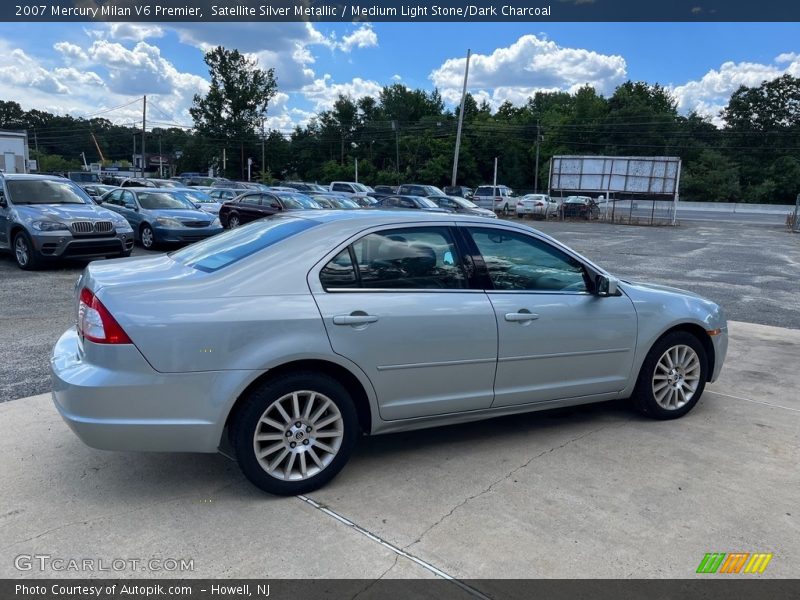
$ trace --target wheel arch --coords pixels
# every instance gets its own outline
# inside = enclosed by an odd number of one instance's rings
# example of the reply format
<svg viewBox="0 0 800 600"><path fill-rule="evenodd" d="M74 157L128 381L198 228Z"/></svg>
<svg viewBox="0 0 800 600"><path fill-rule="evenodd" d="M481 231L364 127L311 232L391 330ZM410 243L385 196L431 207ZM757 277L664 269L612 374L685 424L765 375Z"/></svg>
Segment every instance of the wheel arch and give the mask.
<svg viewBox="0 0 800 600"><path fill-rule="evenodd" d="M271 380L288 373L307 371L325 374L335 379L345 387L352 397L361 429L368 434L372 431L372 409L367 391L361 382L352 372L342 365L321 359L302 359L288 362L271 368L260 375L247 385L235 400L228 413L225 423L224 430L228 430L231 423L246 399L253 390Z"/></svg>

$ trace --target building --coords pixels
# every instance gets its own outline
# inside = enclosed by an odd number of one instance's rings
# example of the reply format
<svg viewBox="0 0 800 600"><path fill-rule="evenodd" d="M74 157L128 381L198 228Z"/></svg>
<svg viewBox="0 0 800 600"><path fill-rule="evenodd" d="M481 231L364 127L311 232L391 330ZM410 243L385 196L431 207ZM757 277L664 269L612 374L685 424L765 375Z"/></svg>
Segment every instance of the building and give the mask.
<svg viewBox="0 0 800 600"><path fill-rule="evenodd" d="M27 132L23 131L14 131L0 130L0 166L0 171L7 173L27 173L31 170L35 170L35 164L31 164L29 158L29 149Z"/></svg>

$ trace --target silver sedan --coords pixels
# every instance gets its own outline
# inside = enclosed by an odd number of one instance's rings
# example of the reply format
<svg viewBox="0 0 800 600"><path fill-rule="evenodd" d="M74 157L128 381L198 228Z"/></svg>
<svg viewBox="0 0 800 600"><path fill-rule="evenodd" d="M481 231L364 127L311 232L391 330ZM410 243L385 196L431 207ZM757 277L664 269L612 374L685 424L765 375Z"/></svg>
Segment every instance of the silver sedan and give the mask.
<svg viewBox="0 0 800 600"><path fill-rule="evenodd" d="M90 263L76 287L77 323L55 345L52 360L55 405L68 425L89 446L114 450L214 452L228 440L245 475L258 487L275 494L302 494L325 484L343 468L360 433L377 434L623 398L654 419L670 419L686 415L698 401L706 383L718 378L727 350L727 323L722 309L713 302L682 290L619 280L555 240L524 225L448 214L372 211L308 211L264 219L169 254Z"/></svg>

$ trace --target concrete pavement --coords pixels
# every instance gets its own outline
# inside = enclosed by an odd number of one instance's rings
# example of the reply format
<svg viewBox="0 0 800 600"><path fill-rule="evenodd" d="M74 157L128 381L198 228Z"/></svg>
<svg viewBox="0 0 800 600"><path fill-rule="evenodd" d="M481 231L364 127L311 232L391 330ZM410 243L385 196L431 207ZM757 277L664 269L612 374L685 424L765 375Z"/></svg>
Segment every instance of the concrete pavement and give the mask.
<svg viewBox="0 0 800 600"><path fill-rule="evenodd" d="M349 465L331 485L304 498L274 498L258 492L243 479L234 463L222 456L112 453L88 449L67 429L45 395L0 405L0 474L0 577L262 577L411 578L447 575L460 578L535 577L692 577L705 552L767 552L775 555L762 577L797 577L800 554L800 381L797 377L800 331L732 322L730 352L722 376L687 417L670 423L644 420L619 402L362 440ZM15 558L39 554L53 557L105 560L193 559L191 572L142 571L126 568L116 572L17 570Z"/></svg>

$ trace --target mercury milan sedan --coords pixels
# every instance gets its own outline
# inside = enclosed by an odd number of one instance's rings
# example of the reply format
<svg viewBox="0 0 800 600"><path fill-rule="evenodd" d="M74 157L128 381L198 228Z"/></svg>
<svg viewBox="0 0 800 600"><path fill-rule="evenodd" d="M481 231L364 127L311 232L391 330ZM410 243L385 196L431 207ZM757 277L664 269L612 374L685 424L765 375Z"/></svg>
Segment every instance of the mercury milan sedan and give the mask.
<svg viewBox="0 0 800 600"><path fill-rule="evenodd" d="M707 383L718 378L727 350L727 326L723 310L713 302L677 289L619 280L555 240L524 225L450 214L379 211L298 211L260 220L169 254L91 263L76 284L77 324L58 340L51 359L55 405L68 425L87 445L110 450L213 452L229 440L244 475L259 488L275 494L302 494L325 484L343 468L359 436L428 427L579 404L629 398L637 409L658 420L684 416L698 401Z"/></svg>

